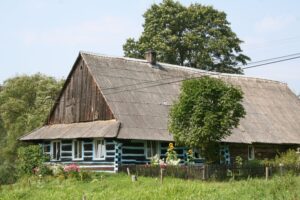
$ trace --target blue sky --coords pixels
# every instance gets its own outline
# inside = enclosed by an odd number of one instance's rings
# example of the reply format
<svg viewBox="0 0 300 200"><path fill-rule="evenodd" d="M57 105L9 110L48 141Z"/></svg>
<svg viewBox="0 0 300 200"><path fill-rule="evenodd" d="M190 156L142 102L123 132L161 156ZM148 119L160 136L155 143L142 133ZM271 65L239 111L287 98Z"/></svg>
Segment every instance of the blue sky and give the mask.
<svg viewBox="0 0 300 200"><path fill-rule="evenodd" d="M66 77L80 50L90 51L110 55L123 56L122 45L128 37L138 37L142 31L143 19L142 15L151 4L162 2L157 0L125 0L96 1L88 0L84 1L70 0L12 0L0 2L0 22L1 26L0 37L0 84L6 79L19 74L31 74L39 72L59 78ZM288 0L284 1L278 0L251 0L246 1L230 0L193 1L181 0L181 4L188 5L196 2L206 5L210 5L219 10L226 12L233 31L237 33L238 37L244 41L242 48L245 54L251 57L252 61L256 61L300 52L300 2L295 0ZM295 93L300 94L300 59L245 70L245 75L271 79L286 82Z"/></svg>

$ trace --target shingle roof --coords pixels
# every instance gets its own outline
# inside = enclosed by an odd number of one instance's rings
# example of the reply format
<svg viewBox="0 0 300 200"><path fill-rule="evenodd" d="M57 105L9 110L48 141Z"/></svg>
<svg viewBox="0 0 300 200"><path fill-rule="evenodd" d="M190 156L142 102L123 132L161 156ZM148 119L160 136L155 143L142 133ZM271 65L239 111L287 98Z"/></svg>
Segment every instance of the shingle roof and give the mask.
<svg viewBox="0 0 300 200"><path fill-rule="evenodd" d="M168 115L170 107L177 99L180 91L181 81L193 77L200 77L206 75L216 77L240 87L244 93L244 97L243 104L247 113L245 118L241 120L239 127L233 130L233 134L223 140L224 142L247 143L300 144L300 101L294 93L288 88L286 84L276 81L247 77L242 75L224 74L189 68L180 66L161 63L153 66L144 60L104 56L92 53L80 52L80 56L83 58L114 115L118 123L121 123L120 128L112 130L119 130L118 133L113 131L109 136L126 139L173 141L173 136L167 131ZM74 135L69 131L69 137L83 137L87 136L84 131ZM43 132L45 128L41 128L36 132L32 132L37 135L35 137L43 138ZM54 138L63 137L63 135L55 134ZM66 125L50 125L53 126L63 127ZM52 139L50 135L47 139ZM101 133L104 137L108 136Z"/></svg>
<svg viewBox="0 0 300 200"><path fill-rule="evenodd" d="M291 91L286 84L276 81L247 77L242 75L224 74L206 71L168 64L160 63L156 66L152 66L144 60L125 58L107 57L91 53L81 52L83 58L89 68L102 92L116 119L121 122L121 126L118 137L124 139L173 140L172 135L167 131L168 114L170 107L178 97L180 90L181 80L196 76L208 75L220 78L242 88L244 95L244 100L243 104L247 113L245 119L242 119L238 128L234 130L232 135L223 140L228 142L249 143L259 142L260 143L296 143L300 144L300 101Z"/></svg>
<svg viewBox="0 0 300 200"><path fill-rule="evenodd" d="M112 138L116 137L119 129L120 123L114 120L108 120L106 121L97 121L80 123L64 124L56 124L44 126L22 137L21 140L31 140L52 139L64 139L87 138Z"/></svg>

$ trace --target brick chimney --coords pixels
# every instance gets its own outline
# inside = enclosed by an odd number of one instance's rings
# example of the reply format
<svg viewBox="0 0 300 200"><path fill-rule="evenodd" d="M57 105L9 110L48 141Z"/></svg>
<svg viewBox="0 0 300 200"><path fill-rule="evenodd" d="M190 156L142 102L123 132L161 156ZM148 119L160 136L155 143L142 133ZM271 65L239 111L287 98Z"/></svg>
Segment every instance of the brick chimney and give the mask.
<svg viewBox="0 0 300 200"><path fill-rule="evenodd" d="M145 59L152 65L156 65L156 52L152 50L148 50L150 51L145 52Z"/></svg>

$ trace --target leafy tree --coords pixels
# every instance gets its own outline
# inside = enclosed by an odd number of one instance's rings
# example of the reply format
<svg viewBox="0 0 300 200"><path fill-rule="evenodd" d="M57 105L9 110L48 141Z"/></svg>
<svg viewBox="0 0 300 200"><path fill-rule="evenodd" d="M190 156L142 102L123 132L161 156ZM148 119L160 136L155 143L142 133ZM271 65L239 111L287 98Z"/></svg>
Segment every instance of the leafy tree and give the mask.
<svg viewBox="0 0 300 200"><path fill-rule="evenodd" d="M233 128L238 126L240 118L245 117L245 111L241 103L243 98L243 94L241 90L231 85L226 83L219 79L207 77L201 77L203 78L195 79L185 80L182 85L179 99L171 108L169 116L169 131L173 134L175 141L178 145L182 145L190 147L201 148L205 158L209 161L213 161L217 143L219 141L225 137L230 135Z"/></svg>
<svg viewBox="0 0 300 200"><path fill-rule="evenodd" d="M40 74L34 74L36 75L29 76L25 75L12 78L5 81L0 92L0 126L1 136L0 149L0 168L4 174L5 169L9 169L14 170L7 165L13 165L17 156L16 154L16 150L19 145L18 138L22 135L42 125L46 119L48 113L55 100L58 93L62 85L62 81ZM1 166L5 164L6 162L6 166Z"/></svg>
<svg viewBox="0 0 300 200"><path fill-rule="evenodd" d="M159 4L153 4L144 14L145 21L143 26L144 30L141 36L137 41L130 37L123 46L125 56L136 58L143 58L146 51L152 49L157 50L157 59L162 62L187 66L211 71L215 71L229 73L242 73L242 69L237 65L245 64L250 58L241 53L240 45L242 42L231 29L225 13L217 10L210 6L205 6L196 3L186 7L172 0L165 0Z"/></svg>

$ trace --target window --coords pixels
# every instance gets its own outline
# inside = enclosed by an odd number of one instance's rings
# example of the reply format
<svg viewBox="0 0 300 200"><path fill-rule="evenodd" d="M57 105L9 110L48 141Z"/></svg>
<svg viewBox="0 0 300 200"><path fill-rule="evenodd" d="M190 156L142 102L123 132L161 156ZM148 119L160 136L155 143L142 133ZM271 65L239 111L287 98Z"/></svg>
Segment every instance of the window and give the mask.
<svg viewBox="0 0 300 200"><path fill-rule="evenodd" d="M197 159L201 159L202 158L200 153L200 149L196 148L193 148L194 158Z"/></svg>
<svg viewBox="0 0 300 200"><path fill-rule="evenodd" d="M158 142L154 141L147 141L146 144L146 157L149 158L150 158L156 155L156 154L159 155L160 155L159 153Z"/></svg>
<svg viewBox="0 0 300 200"><path fill-rule="evenodd" d="M100 160L105 159L106 151L105 141L102 139L96 139L94 142L94 159L96 160Z"/></svg>
<svg viewBox="0 0 300 200"><path fill-rule="evenodd" d="M53 141L52 144L52 149L51 153L52 157L52 160L60 160L61 144L61 142L59 141Z"/></svg>
<svg viewBox="0 0 300 200"><path fill-rule="evenodd" d="M254 148L252 145L249 145L248 148L248 160L252 160L255 159L255 155Z"/></svg>
<svg viewBox="0 0 300 200"><path fill-rule="evenodd" d="M82 141L78 140L75 140L73 143L73 159L76 160L82 160L83 158L83 148Z"/></svg>

